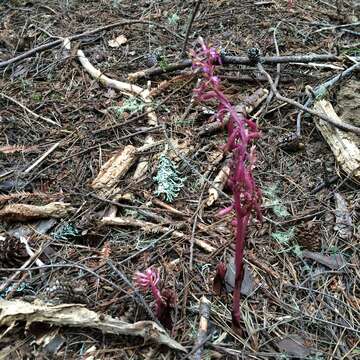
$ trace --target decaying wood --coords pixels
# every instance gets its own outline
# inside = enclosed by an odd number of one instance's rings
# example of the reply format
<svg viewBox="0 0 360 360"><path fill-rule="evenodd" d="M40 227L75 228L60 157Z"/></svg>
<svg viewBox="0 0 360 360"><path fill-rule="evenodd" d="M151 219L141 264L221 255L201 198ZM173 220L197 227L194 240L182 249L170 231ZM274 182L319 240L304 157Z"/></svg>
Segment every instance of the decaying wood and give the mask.
<svg viewBox="0 0 360 360"><path fill-rule="evenodd" d="M161 233L166 233L171 230L169 227L160 225L129 217L105 217L101 219L101 223L104 225L120 226L127 227L134 227L141 228L144 232ZM197 246L201 248L207 252L210 253L214 252L216 249L205 241L199 239L195 239L194 242ZM182 238L188 237L182 232L176 230L171 233L174 237Z"/></svg>
<svg viewBox="0 0 360 360"><path fill-rule="evenodd" d="M140 157L140 158L133 176L133 180L137 181L144 177L147 172L149 168L149 157L145 155L144 155ZM144 141L145 146L146 145L150 145L154 143L154 139L151 135L147 135Z"/></svg>
<svg viewBox="0 0 360 360"><path fill-rule="evenodd" d="M321 120L315 120L315 124L330 147L340 167L350 176L360 179L360 138L355 134L348 132L346 132L332 126L332 125ZM314 107L316 111L336 120L337 122L345 124L341 118L337 115L332 106L331 103L325 100L320 100L314 103Z"/></svg>
<svg viewBox="0 0 360 360"><path fill-rule="evenodd" d="M131 145L127 145L122 151L118 152L111 157L102 167L97 177L92 181L91 187L96 190L103 195L108 195L114 191L115 187L120 179L125 175L132 165L136 162L137 156L136 148Z"/></svg>
<svg viewBox="0 0 360 360"><path fill-rule="evenodd" d="M33 322L45 323L60 326L66 326L82 328L92 328L100 330L105 334L125 335L132 336L138 336L156 343L163 344L173 349L186 352L185 348L180 344L169 337L165 330L152 321L140 321L133 324L127 323L103 314L99 314L84 307L84 306L76 304L65 304L54 306L46 305L42 303L34 304L18 300L12 301L0 300L0 326L12 326L18 321L25 321L27 329Z"/></svg>
<svg viewBox="0 0 360 360"><path fill-rule="evenodd" d="M10 221L26 221L52 217L57 218L62 218L66 216L74 210L71 206L71 204L59 202L53 202L46 205L41 206L24 204L17 204L7 205L0 209L0 219Z"/></svg>
<svg viewBox="0 0 360 360"><path fill-rule="evenodd" d="M338 236L342 239L350 241L352 237L353 227L352 220L347 202L344 198L340 193L335 193L334 195L336 208L335 211L336 220L336 224L334 230L338 232Z"/></svg>
<svg viewBox="0 0 360 360"><path fill-rule="evenodd" d="M227 160L216 177L213 182L216 188L213 187L209 188L208 193L208 197L206 203L208 207L212 206L219 197L219 193L217 189L223 190L224 187L227 181L228 177L230 173L230 169L229 164L230 160Z"/></svg>
<svg viewBox="0 0 360 360"><path fill-rule="evenodd" d="M131 145L126 146L122 151L117 151L102 167L98 175L91 184L91 187L97 191L99 195L106 196L113 195L115 196L122 191L115 186L121 178L123 178L130 168L143 153L156 146L163 144L165 141L154 141L145 144L137 149ZM147 163L142 165L147 169Z"/></svg>

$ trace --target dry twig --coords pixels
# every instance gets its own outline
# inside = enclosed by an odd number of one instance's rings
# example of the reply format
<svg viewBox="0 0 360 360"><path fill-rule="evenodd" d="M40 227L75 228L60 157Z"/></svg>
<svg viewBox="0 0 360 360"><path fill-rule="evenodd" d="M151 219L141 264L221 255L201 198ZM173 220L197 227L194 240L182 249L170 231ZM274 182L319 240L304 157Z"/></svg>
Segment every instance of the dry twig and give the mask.
<svg viewBox="0 0 360 360"><path fill-rule="evenodd" d="M3 98L8 100L17 105L25 111L30 114L36 119L40 119L46 122L56 126L61 127L61 125L52 120L48 118L37 114L15 99L5 94L0 92L0 97L4 97Z"/></svg>
<svg viewBox="0 0 360 360"><path fill-rule="evenodd" d="M195 346L196 348L199 344L203 344L196 351L193 357L193 360L201 360L201 357L204 344L204 339L208 338L207 337L208 328L208 324L210 316L211 303L210 302L207 298L203 296L200 300L200 310L199 308L200 318L199 325L196 343L195 342Z"/></svg>
<svg viewBox="0 0 360 360"><path fill-rule="evenodd" d="M360 136L360 128L351 125L346 123L340 122L321 113L315 111L309 108L294 100L288 98L281 95L276 88L274 83L271 77L264 68L260 62L257 65L260 72L266 76L271 88L274 93L276 98L281 101L285 102L300 109L301 110L306 112L314 116L318 117L328 123L342 130L352 132Z"/></svg>

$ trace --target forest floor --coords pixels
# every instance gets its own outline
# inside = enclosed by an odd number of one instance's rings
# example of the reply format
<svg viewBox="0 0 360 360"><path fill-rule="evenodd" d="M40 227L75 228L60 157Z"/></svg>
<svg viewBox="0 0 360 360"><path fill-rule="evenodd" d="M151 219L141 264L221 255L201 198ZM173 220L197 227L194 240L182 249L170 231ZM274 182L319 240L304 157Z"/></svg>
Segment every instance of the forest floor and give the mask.
<svg viewBox="0 0 360 360"><path fill-rule="evenodd" d="M199 36L226 55L246 57L248 49L256 47L265 56L278 56L339 54L337 61L287 62L280 65L264 63L264 67L274 79L280 74L278 88L282 95L305 104L309 91L354 64L352 56L360 56L360 7L351 1L267 1L203 0L193 23L185 53L181 56L187 25L194 6L192 1L143 0L0 1L0 297L0 359L185 359L197 352L198 359L236 358L243 359L355 359L360 357L360 323L359 182L339 166L332 151L315 124L317 119L306 114L302 116L300 145L292 146L283 140L295 133L298 108L273 98L267 105L263 102L250 114L261 130L261 138L256 141L257 159L254 177L263 194L262 222L252 221L248 230L245 253L245 274L241 299L241 332L231 327L232 291L219 296L213 289L213 279L220 261L228 265L227 289L232 289L234 245L233 213L220 218L217 212L231 204L231 193L223 181L216 184L224 190L209 207L209 186L226 162L221 148L226 142L226 130L203 134L204 126L212 121L214 106L201 104L193 95L199 75L189 67L134 80L135 84L150 91L156 122L151 122L146 102L129 91L118 91L103 85L88 73L79 61L78 50L104 75L127 83L130 73L153 68L168 69L168 64L189 58L189 49L197 48ZM106 331L101 322L109 317L132 324L144 320L156 322L152 294L136 288L134 275L149 268L156 270L160 277L159 287L170 291L173 300L165 324L168 328L166 341L138 323L137 337ZM252 65L223 64L217 68L224 91L235 106L259 89L270 89L267 79ZM337 84L326 97L341 116L356 110L359 73L354 72L351 77ZM174 201L163 197L159 188L159 168L164 158L181 188L173 191ZM194 350L199 329L199 301L204 296L211 303L205 341ZM100 179L99 172L110 158L122 154L117 167L127 167L114 178ZM57 43L4 66L1 62L53 41ZM63 39L121 21L126 22L67 41ZM98 314L100 321L91 323L80 312L84 307ZM6 318L4 309L15 301L19 300L11 317ZM24 302L41 307L21 313ZM146 144L140 153L126 155L124 151L135 151ZM51 307L58 322L46 315ZM187 351L174 350L178 343ZM342 216L348 221L344 225L338 218ZM350 83L356 90L346 92ZM72 307L63 304L83 304Z"/></svg>

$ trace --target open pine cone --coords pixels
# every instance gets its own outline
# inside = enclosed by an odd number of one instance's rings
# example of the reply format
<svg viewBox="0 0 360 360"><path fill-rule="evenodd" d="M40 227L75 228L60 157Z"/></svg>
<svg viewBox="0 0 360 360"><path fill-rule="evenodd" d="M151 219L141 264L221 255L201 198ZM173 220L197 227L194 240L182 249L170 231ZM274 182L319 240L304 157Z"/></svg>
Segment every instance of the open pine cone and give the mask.
<svg viewBox="0 0 360 360"><path fill-rule="evenodd" d="M317 223L309 221L305 223L301 224L297 227L296 235L296 239L299 245L303 248L310 251L316 252L320 250L321 248L321 243L319 231Z"/></svg>
<svg viewBox="0 0 360 360"><path fill-rule="evenodd" d="M72 282L68 281L62 281L57 279L49 284L46 288L44 293L42 297L43 297L45 301L53 304L70 303L87 303L85 284L83 282L79 281Z"/></svg>
<svg viewBox="0 0 360 360"><path fill-rule="evenodd" d="M16 268L21 266L29 257L26 251L25 245L20 242L20 240L12 236L7 235L0 238L0 266L4 268Z"/></svg>

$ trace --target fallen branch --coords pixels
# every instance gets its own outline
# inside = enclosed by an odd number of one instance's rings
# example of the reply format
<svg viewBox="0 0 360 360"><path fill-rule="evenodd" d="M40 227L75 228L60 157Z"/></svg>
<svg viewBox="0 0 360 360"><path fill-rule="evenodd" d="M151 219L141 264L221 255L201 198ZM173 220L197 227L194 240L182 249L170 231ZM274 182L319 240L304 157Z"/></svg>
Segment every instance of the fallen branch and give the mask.
<svg viewBox="0 0 360 360"><path fill-rule="evenodd" d="M287 63L298 62L307 63L316 61L318 62L341 61L341 57L335 55L329 54L331 55L305 55L283 56L263 57L259 59L262 64L270 64ZM141 78L147 78L158 75L184 69L192 66L192 59L187 59L179 62L169 64L165 67L160 67L152 68L135 72L128 75L128 79L131 81L136 81ZM253 65L253 62L249 60L247 56L242 57L234 56L222 56L222 60L223 64L246 65Z"/></svg>
<svg viewBox="0 0 360 360"><path fill-rule="evenodd" d="M127 323L103 314L99 314L84 307L85 306L74 304L64 304L56 306L52 306L43 304L32 304L18 300L12 301L0 300L0 326L11 326L18 321L25 321L27 329L34 322L44 323L61 326L66 326L84 328L92 328L100 330L106 334L124 335L133 336L139 336L146 340L165 345L173 349L186 352L186 349L180 344L169 337L165 330L152 321L140 321L133 324Z"/></svg>
<svg viewBox="0 0 360 360"><path fill-rule="evenodd" d="M147 114L149 118L149 124L154 126L157 125L157 118L155 113L151 105L152 101L150 97L150 93L148 89L144 89L138 86L112 79L102 74L100 70L96 69L89 61L86 57L82 50L78 50L77 55L80 62L85 69L93 78L97 80L106 87L115 89L116 90L123 91L140 96L145 103L148 111Z"/></svg>
<svg viewBox="0 0 360 360"><path fill-rule="evenodd" d="M100 220L103 225L108 225L128 227L134 227L141 228L143 232L160 233L165 233L172 230L168 227L157 224L129 217L105 217ZM195 239L194 242L195 244L207 252L211 253L215 251L215 248L206 242L199 239ZM175 230L171 234L179 238L187 238L187 236L182 232Z"/></svg>
<svg viewBox="0 0 360 360"><path fill-rule="evenodd" d="M200 7L201 3L202 0L197 0L195 3L193 10L188 23L185 37L182 49L181 56L182 57L183 57L185 53L188 40L193 22L197 14Z"/></svg>
<svg viewBox="0 0 360 360"><path fill-rule="evenodd" d="M276 98L281 101L285 102L298 108L312 115L317 117L326 122L342 130L352 132L360 136L360 128L351 125L346 123L341 122L326 115L322 113L317 112L309 108L294 100L285 97L280 94L276 88L274 83L270 75L266 71L263 67L261 63L258 63L257 65L260 72L266 76L271 88L274 93Z"/></svg>
<svg viewBox="0 0 360 360"><path fill-rule="evenodd" d="M161 28L172 34L174 36L182 40L182 36L170 30L163 25L154 22L142 20L129 20L127 21L121 21L103 26L99 27L95 29L78 34L67 37L71 41L76 40L93 35L97 33L105 30L109 30L116 27L134 24L144 24ZM4 61L0 61L0 68L2 68L32 56L42 51L44 51L63 44L63 38L60 38L49 43L38 46L15 57Z"/></svg>
<svg viewBox="0 0 360 360"><path fill-rule="evenodd" d="M51 154L60 144L60 142L57 142L38 159L23 172L26 174L27 174L30 172L37 166L45 160L47 156Z"/></svg>
<svg viewBox="0 0 360 360"><path fill-rule="evenodd" d="M322 84L318 86L312 91L313 93L304 104L305 107L309 107L313 104L317 97L323 97L334 85L350 76L356 69L360 68L360 62L358 62L353 65L335 76L329 80ZM304 111L300 111L297 116L297 135L300 136L301 128L301 118Z"/></svg>

